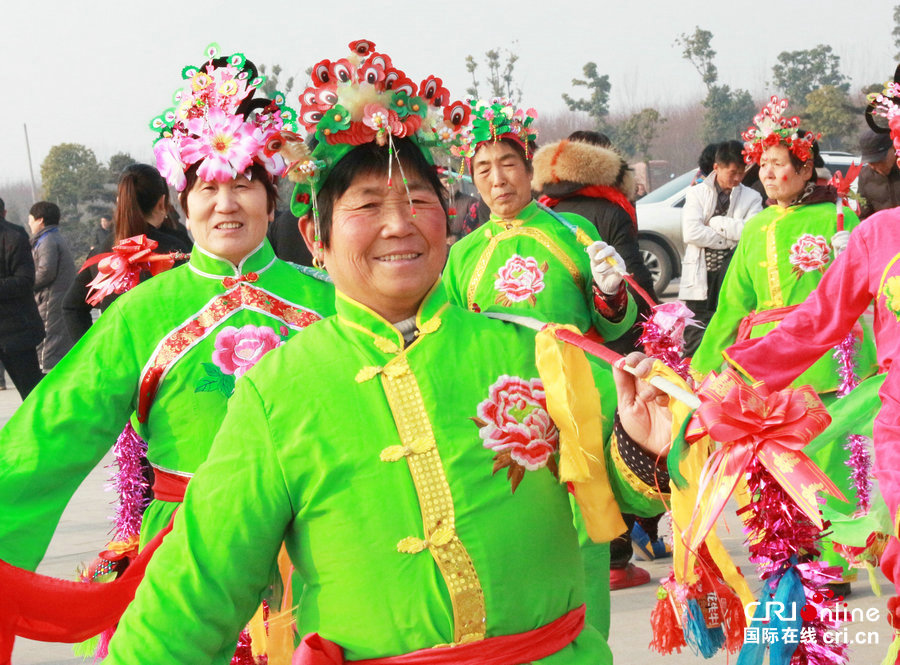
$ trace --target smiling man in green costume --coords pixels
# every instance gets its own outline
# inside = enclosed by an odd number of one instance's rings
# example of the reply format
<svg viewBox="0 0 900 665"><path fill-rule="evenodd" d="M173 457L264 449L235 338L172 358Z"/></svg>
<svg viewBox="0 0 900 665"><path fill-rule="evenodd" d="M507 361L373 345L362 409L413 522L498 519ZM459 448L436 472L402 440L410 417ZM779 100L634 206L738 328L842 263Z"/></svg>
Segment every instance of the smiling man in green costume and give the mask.
<svg viewBox="0 0 900 665"><path fill-rule="evenodd" d="M337 315L316 324L260 362L240 383L209 458L190 485L185 502L111 644L108 663L227 662L229 641L263 595L282 540L305 586L296 617L302 640L293 663L401 662L412 653L430 663L592 663L612 661L604 636L584 621L584 577L566 487L554 477L559 433L548 414L545 388L535 366L534 331L471 313L449 303L439 277L444 262L447 220L442 187L421 148L446 127L455 132L452 112L440 120L446 92L433 76L408 91L386 87L389 75L406 87L408 79L392 65L385 78L378 63L391 62L367 41L351 43L352 56L313 69L315 88L336 91L328 109L312 109L308 120L318 142L308 159L296 159L295 213L305 214L304 235L333 277L337 290ZM607 472L595 478L628 508L659 503L650 491L658 479L654 459L669 444L671 421L659 392L623 372L606 370L600 385ZM314 396L297 403L288 387L314 384ZM334 150L335 144L368 136L371 140L349 150ZM642 361L637 372L649 372L649 361ZM427 106L417 121L410 115Z"/></svg>

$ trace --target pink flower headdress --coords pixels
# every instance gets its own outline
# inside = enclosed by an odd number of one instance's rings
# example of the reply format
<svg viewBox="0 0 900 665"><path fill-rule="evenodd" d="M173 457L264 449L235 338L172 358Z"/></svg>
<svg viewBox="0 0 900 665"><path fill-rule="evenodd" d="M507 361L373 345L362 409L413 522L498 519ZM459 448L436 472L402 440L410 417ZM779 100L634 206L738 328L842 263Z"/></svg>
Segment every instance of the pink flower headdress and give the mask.
<svg viewBox="0 0 900 665"><path fill-rule="evenodd" d="M282 129L296 129L294 111L285 105L284 95L276 92L271 100L254 95L266 80L258 74L255 66L241 52L220 58L218 45L212 44L206 48L207 61L199 67L187 66L181 73L186 84L174 94L175 106L168 109L151 121L151 128L160 134L154 145L158 169L171 186L182 192L186 184L185 171L199 162L198 175L203 180L224 182L244 172L254 162L261 163L272 176L280 176L284 170L284 160L276 153L267 150L267 145Z"/></svg>
<svg viewBox="0 0 900 665"><path fill-rule="evenodd" d="M745 141L743 153L746 163L759 163L765 149L779 145L785 145L803 164L812 158L812 144L822 135L806 132L802 137L798 134L800 120L795 115L789 118L782 116L788 105L788 100L772 96L769 102L754 118L754 125L741 134Z"/></svg>
<svg viewBox="0 0 900 665"><path fill-rule="evenodd" d="M895 71L894 80L885 83L883 91L879 93L873 93L868 96L869 105L866 111L866 120L871 129L877 133L890 133L895 148L898 154L898 165L900 165L900 64ZM886 128L878 124L875 119L876 115L887 120L888 127Z"/></svg>

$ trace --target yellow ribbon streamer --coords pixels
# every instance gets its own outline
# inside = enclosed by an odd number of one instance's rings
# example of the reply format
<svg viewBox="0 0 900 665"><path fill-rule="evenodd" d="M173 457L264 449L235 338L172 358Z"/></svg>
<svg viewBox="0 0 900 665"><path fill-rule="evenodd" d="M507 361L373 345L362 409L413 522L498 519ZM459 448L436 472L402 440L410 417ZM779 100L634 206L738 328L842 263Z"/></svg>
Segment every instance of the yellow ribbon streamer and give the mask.
<svg viewBox="0 0 900 665"><path fill-rule="evenodd" d="M582 514L588 535L596 542L609 542L625 531L626 527L610 485L606 467L600 398L589 363L582 350L557 339L553 331L559 327L581 333L574 327L550 324L536 335L536 364L544 385L548 411L560 432L560 481L573 483L575 496Z"/></svg>

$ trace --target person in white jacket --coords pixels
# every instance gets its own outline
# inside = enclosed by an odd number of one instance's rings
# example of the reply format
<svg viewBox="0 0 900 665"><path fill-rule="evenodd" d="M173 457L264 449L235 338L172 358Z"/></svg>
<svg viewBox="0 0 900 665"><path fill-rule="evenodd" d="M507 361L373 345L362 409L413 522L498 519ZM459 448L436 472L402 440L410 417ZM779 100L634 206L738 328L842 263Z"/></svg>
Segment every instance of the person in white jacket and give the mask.
<svg viewBox="0 0 900 665"><path fill-rule="evenodd" d="M694 313L696 319L704 325L708 324L717 307L720 288L731 257L746 221L762 209L762 201L759 193L741 184L744 173L743 145L737 141L725 141L717 149L713 172L702 182L692 187L687 191L682 214L682 232L686 248L682 266L679 296ZM700 344L704 328L691 326L685 330L685 355L690 357Z"/></svg>

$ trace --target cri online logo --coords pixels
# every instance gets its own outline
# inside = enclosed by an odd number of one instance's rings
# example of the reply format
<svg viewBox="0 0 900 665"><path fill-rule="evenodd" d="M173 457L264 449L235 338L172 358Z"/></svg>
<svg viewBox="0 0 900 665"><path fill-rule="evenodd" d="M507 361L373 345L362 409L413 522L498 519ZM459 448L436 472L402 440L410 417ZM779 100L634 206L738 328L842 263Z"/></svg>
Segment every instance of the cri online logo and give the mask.
<svg viewBox="0 0 900 665"><path fill-rule="evenodd" d="M749 621L759 621L768 622L772 617L777 617L784 621L796 621L797 605L792 602L789 611L783 602L775 601L770 601L764 604L757 602L750 603L745 608L745 615ZM800 615L803 620L809 622L819 617L819 611L816 606L821 604L827 600L832 601L836 604L844 600L844 596L836 596L832 590L826 588L820 591L816 591L809 600L800 610ZM764 616L757 616L755 610L759 605L763 605ZM835 611L827 607L825 612L836 618Z"/></svg>

